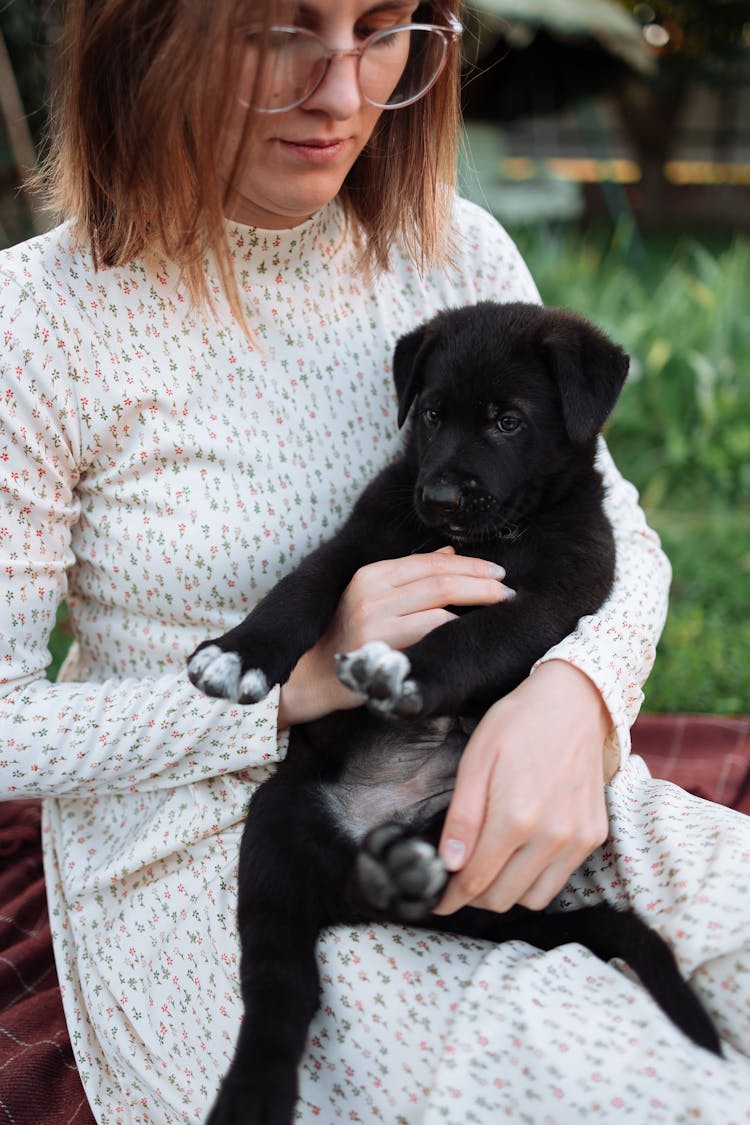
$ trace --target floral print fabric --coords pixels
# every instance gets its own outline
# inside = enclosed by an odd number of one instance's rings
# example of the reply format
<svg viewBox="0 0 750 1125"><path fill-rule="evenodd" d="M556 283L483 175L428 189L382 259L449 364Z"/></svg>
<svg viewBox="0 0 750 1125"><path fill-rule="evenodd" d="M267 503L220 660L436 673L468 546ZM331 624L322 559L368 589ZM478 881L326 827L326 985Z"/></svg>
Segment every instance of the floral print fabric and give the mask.
<svg viewBox="0 0 750 1125"><path fill-rule="evenodd" d="M440 308L483 299L539 299L515 248L491 219L469 204L456 203L456 268L423 277L397 252L389 271L368 284L356 270L356 248L335 204L295 230L276 233L229 227L238 281L256 339L252 345L232 321L209 261L215 316L193 309L173 265L139 263L97 273L66 227L6 252L1 259L2 369L0 558L3 566L0 778L5 796L46 796L45 843L51 922L71 1039L92 1107L101 1124L201 1122L232 1053L240 1016L234 910L237 853L246 800L286 748L276 729L277 691L252 708L204 698L187 682L183 661L199 641L237 623L270 586L342 521L362 486L398 449L389 361L397 337ZM734 1053L721 1063L684 1044L627 976L574 948L541 955L515 942L501 948L391 926L329 933L320 944L324 995L302 1070L301 1119L406 1122L593 1119L676 1120L747 1120L749 1080L740 1052L749 1039L740 947L748 928L741 904L748 840L745 821L652 782L634 759L611 785L612 840L570 886L568 901L608 896L635 902L674 937L681 956L719 1014ZM668 564L602 443L600 460L618 543L618 577L609 603L550 654L576 662L598 684L612 713L622 760L665 611ZM61 598L69 602L84 669L83 682L48 684L46 642ZM664 1115L644 1116L645 1097L664 1100ZM635 1068L606 1100L624 1060ZM712 873L719 848L724 881Z"/></svg>

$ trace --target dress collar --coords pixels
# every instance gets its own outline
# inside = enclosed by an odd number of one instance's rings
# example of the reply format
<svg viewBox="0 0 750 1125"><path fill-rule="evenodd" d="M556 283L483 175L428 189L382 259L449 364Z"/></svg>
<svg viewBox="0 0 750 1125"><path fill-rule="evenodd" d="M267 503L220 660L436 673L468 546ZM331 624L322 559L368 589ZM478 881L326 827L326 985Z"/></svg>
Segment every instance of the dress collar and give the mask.
<svg viewBox="0 0 750 1125"><path fill-rule="evenodd" d="M321 263L334 258L345 242L346 222L341 205L334 200L300 225L278 231L256 228L228 221L227 232L231 253L240 274L250 272L255 275L265 275L272 279L278 275L306 276L320 269Z"/></svg>

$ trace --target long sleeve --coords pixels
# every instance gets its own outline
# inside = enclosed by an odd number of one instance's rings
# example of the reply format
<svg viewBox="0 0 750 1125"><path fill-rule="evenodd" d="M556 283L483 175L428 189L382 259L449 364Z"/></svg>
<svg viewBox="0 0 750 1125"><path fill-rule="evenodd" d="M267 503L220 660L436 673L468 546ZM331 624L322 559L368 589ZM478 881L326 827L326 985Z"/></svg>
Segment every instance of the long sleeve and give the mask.
<svg viewBox="0 0 750 1125"><path fill-rule="evenodd" d="M598 688L611 715L614 726L612 737L616 743L620 764L624 763L630 751L630 728L638 713L644 697L642 688L653 665L656 648L666 618L671 567L661 548L657 534L648 526L634 487L623 479L614 463L604 440L600 439L597 465L605 483L605 510L613 528L616 548L616 571L611 595L596 614L582 618L574 632L546 653L543 660L560 659L569 662L585 673Z"/></svg>
<svg viewBox="0 0 750 1125"><path fill-rule="evenodd" d="M0 789L9 796L90 794L172 786L276 759L281 751L276 729L277 691L256 707L245 708L200 696L184 674L184 652L176 645L172 670L129 677L106 676L99 682L52 684L45 679L48 639L58 605L68 591L67 574L74 560L70 541L81 511L79 489L87 455L82 442L81 412L91 405L79 400L70 368L71 342L60 333L61 325L6 276L0 295L4 333L1 344L2 398L0 409L1 514L0 519L0 565L4 579L0 614L0 650L3 656L0 683ZM204 635L196 625L195 644Z"/></svg>

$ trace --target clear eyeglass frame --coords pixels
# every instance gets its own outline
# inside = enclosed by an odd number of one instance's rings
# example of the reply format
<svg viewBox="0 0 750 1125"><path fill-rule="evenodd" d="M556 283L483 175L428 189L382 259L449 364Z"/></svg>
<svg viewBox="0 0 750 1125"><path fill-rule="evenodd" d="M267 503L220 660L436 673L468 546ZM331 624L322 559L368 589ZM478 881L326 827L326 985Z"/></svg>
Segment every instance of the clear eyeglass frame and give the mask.
<svg viewBox="0 0 750 1125"><path fill-rule="evenodd" d="M357 77L360 91L365 101L379 109L399 109L415 103L425 96L437 81L446 64L450 48L462 35L463 27L459 20L450 15L449 26L432 24L414 23L387 28L373 33L358 47L347 49L329 48L315 33L304 28L274 25L267 28L249 28L244 32L248 39L255 38L262 42L263 38L278 35L287 36L289 43L309 41L319 46L319 54L310 62L310 76L301 95L280 106L266 107L258 103L256 97L246 101L242 99L243 104L262 114L274 114L286 112L301 105L312 96L325 79L333 60L352 57L357 59ZM398 101L378 101L369 96L362 87L361 76L361 64L363 56L388 39L404 32L424 32L434 35L436 43L441 42L441 52L428 76L417 91Z"/></svg>

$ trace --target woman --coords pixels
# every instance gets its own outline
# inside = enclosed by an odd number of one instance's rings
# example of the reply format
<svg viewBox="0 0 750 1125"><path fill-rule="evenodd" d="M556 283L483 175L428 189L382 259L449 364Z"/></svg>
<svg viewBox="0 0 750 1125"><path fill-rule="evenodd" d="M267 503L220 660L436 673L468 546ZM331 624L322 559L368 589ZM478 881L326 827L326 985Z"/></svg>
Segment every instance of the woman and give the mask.
<svg viewBox="0 0 750 1125"><path fill-rule="evenodd" d="M183 660L199 641L239 620L258 597L343 518L361 487L397 448L389 360L397 336L442 307L483 299L539 299L516 251L490 217L451 196L456 127L457 4L314 0L300 6L231 0L80 0L70 5L66 82L48 181L67 224L2 256L5 493L2 730L13 731L2 762L6 796L45 795L46 876L63 998L80 1073L100 1123L201 1121L231 1056L239 1022L234 878L244 810L253 788L284 753L287 726L355 702L333 675L331 655L377 637L402 648L447 619L446 604L483 604L508 595L483 562L443 552L364 568L345 593L330 632L265 702L246 708L199 696L187 682ZM672 943L716 1017L728 1045L725 1063L703 1055L662 1020L637 985L577 948L542 956L517 942L501 947L388 927L328 934L319 946L324 992L301 1071L300 1119L387 1121L606 1120L670 1121L693 1112L726 1125L750 1107L750 1070L740 1053L747 1041L747 985L732 970L748 929L740 889L748 839L743 819L655 783L628 754L628 735L664 616L669 566L602 445L601 461L618 548L618 579L608 604L544 659L525 683L490 709L467 748L441 847L454 876L440 909L471 902L499 910L608 895L645 911ZM46 640L62 596L68 599L83 661L80 682L45 683Z"/></svg>

